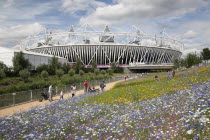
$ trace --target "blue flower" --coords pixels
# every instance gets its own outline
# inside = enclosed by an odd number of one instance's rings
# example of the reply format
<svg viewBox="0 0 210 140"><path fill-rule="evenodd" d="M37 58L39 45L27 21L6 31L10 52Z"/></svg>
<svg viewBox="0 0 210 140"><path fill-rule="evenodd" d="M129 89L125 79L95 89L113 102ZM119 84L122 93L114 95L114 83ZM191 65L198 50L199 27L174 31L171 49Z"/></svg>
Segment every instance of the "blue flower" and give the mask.
<svg viewBox="0 0 210 140"><path fill-rule="evenodd" d="M196 135L194 135L194 139L199 139L199 137L196 133Z"/></svg>

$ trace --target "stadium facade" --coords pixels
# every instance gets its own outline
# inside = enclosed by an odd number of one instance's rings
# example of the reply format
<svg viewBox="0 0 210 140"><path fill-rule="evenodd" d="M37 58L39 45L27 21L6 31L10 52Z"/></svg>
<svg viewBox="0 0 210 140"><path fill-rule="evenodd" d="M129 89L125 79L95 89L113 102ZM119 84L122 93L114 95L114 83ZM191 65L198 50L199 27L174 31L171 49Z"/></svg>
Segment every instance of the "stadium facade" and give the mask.
<svg viewBox="0 0 210 140"><path fill-rule="evenodd" d="M96 31L91 25L85 24L80 28L76 30L71 26L68 32L45 31L46 34L29 37L21 42L20 49L42 54L53 55L65 58L71 63L75 63L76 59L80 59L84 65L89 66L94 60L100 67L109 67L111 63L115 63L120 66L127 67L140 67L144 65L157 65L162 66L169 65L173 66L174 59L179 59L182 54L184 44L180 42L169 37L160 36L156 35L150 35L146 34L133 25L129 32L111 32L107 25L103 31Z"/></svg>

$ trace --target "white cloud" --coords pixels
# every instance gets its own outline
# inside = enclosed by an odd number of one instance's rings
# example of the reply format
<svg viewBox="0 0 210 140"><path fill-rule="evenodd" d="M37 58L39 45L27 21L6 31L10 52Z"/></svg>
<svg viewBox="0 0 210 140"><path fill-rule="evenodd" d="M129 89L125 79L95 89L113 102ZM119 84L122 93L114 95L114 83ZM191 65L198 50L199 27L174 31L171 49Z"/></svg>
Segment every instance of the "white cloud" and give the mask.
<svg viewBox="0 0 210 140"><path fill-rule="evenodd" d="M197 36L197 33L196 32L192 30L188 30L188 31L184 33L183 38L186 39L191 39Z"/></svg>
<svg viewBox="0 0 210 140"><path fill-rule="evenodd" d="M44 26L38 23L32 23L34 24L23 25L19 25L11 27L4 28L0 28L0 45L8 45L12 46L16 45L23 39L29 36L35 35L40 32L44 31Z"/></svg>
<svg viewBox="0 0 210 140"><path fill-rule="evenodd" d="M11 6L14 2L14 0L6 0L6 1L3 6L3 8L7 8Z"/></svg>
<svg viewBox="0 0 210 140"><path fill-rule="evenodd" d="M105 3L94 0L61 0L62 4L61 8L64 12L69 13L73 15L77 15L76 12L80 11L84 11L88 13L93 12L93 10L94 10L98 7L106 6L105 5Z"/></svg>
<svg viewBox="0 0 210 140"><path fill-rule="evenodd" d="M160 1L154 0L149 1L147 0L117 0L115 5L110 5L102 7L98 7L93 13L85 17L81 18L80 22L84 22L87 21L92 24L98 25L99 24L116 24L120 23L125 22L139 21L151 18L169 18L182 16L187 13L195 11L198 8L203 6L207 6L208 4L206 1L202 0L174 0L158 0Z"/></svg>
<svg viewBox="0 0 210 140"><path fill-rule="evenodd" d="M29 23L36 22L38 16L39 19L39 16L44 14L54 9L57 5L56 6L56 1L45 2L39 3L35 1L31 0L26 0L28 1L23 0L15 1L9 0L6 2L0 2L0 24L2 24L2 26L14 26L18 24L25 24ZM42 20L48 20L46 19L48 18L44 19ZM56 20L55 22L57 22Z"/></svg>

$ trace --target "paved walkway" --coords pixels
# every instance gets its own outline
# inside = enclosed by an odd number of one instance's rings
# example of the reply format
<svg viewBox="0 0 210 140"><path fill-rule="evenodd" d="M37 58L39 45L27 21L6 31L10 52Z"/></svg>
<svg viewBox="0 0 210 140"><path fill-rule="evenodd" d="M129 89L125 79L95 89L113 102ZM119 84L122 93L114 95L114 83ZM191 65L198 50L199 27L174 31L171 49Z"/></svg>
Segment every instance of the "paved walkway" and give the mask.
<svg viewBox="0 0 210 140"><path fill-rule="evenodd" d="M17 113L29 110L31 108L39 106L43 106L51 103L47 100L43 101L42 102L36 101L31 102L18 105L17 105L10 107L2 109L0 109L0 117L2 117L15 114L16 113ZM107 90L110 90L115 84L120 82L124 80L118 80L120 81L116 81L111 83L106 84L105 92ZM84 90L79 90L77 91L76 92L76 96L81 95L79 94L84 94ZM64 95L64 99L69 98L71 97L71 93L69 93ZM56 101L60 99L60 96L58 95L53 97L53 100ZM96 88L96 89L101 87L98 86L94 87Z"/></svg>

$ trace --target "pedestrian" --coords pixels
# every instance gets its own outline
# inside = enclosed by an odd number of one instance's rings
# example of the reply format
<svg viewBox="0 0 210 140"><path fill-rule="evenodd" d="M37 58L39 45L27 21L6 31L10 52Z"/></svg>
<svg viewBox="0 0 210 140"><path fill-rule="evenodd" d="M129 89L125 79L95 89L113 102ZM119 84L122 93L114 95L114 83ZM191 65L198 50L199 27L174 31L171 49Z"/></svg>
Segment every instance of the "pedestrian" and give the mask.
<svg viewBox="0 0 210 140"><path fill-rule="evenodd" d="M72 97L74 97L76 93L76 85L74 83L71 87Z"/></svg>
<svg viewBox="0 0 210 140"><path fill-rule="evenodd" d="M174 78L175 74L175 70L172 71L172 75Z"/></svg>
<svg viewBox="0 0 210 140"><path fill-rule="evenodd" d="M49 95L49 100L50 102L53 101L52 96L52 90L53 92L52 84L50 84L49 87L48 91Z"/></svg>
<svg viewBox="0 0 210 140"><path fill-rule="evenodd" d="M167 79L171 80L171 77L172 79L170 72L167 77Z"/></svg>
<svg viewBox="0 0 210 140"><path fill-rule="evenodd" d="M126 76L124 76L124 80L126 80Z"/></svg>
<svg viewBox="0 0 210 140"><path fill-rule="evenodd" d="M156 81L159 81L157 74L155 77Z"/></svg>
<svg viewBox="0 0 210 140"><path fill-rule="evenodd" d="M88 83L85 79L84 84L84 93L87 93L88 91Z"/></svg>
<svg viewBox="0 0 210 140"><path fill-rule="evenodd" d="M107 86L105 85L104 80L100 85L101 91L103 92L105 87Z"/></svg>
<svg viewBox="0 0 210 140"><path fill-rule="evenodd" d="M60 93L60 101L62 99L63 101L63 88Z"/></svg>

